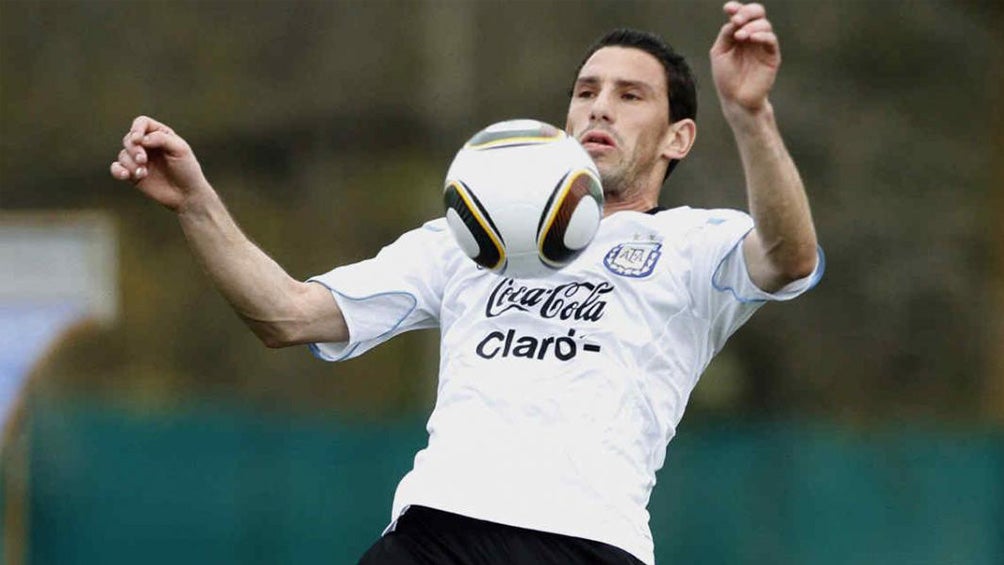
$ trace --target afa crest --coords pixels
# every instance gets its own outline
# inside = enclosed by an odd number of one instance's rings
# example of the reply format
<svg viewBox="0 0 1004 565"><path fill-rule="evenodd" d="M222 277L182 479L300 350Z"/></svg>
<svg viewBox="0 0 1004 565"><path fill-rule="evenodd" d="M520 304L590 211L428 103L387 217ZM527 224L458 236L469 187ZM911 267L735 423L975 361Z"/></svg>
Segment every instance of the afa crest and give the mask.
<svg viewBox="0 0 1004 565"><path fill-rule="evenodd" d="M604 265L612 272L618 275L636 278L645 277L652 273L661 255L661 243L655 242L631 242L616 245L604 256Z"/></svg>

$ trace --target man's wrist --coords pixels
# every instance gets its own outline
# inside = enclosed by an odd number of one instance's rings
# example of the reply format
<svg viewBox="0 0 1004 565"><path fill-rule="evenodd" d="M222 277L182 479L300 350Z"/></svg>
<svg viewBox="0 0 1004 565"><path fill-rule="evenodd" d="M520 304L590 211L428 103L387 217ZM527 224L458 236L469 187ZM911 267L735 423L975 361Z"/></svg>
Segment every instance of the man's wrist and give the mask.
<svg viewBox="0 0 1004 565"><path fill-rule="evenodd" d="M179 216L191 218L208 215L215 206L222 206L222 202L214 190L208 183L205 183L187 193L179 205L176 211Z"/></svg>
<svg viewBox="0 0 1004 565"><path fill-rule="evenodd" d="M773 108L770 102L766 100L759 108L749 108L734 104L722 103L722 109L726 120L737 137L753 137L776 130Z"/></svg>

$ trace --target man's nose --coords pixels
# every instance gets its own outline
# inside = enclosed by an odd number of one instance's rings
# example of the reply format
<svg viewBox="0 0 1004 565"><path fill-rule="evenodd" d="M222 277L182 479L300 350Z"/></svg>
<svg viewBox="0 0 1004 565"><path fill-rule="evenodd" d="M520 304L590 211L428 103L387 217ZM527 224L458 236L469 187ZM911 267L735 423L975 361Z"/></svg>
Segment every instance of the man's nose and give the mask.
<svg viewBox="0 0 1004 565"><path fill-rule="evenodd" d="M602 91L596 95L590 108L590 121L600 121L613 122L613 116L610 95L608 92Z"/></svg>

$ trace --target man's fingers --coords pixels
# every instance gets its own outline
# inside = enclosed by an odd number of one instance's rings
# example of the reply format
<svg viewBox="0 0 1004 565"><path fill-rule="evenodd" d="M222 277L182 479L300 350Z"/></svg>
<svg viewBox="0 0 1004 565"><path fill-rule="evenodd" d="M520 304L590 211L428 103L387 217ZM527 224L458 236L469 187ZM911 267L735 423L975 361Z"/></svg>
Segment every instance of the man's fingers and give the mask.
<svg viewBox="0 0 1004 565"><path fill-rule="evenodd" d="M738 26L740 26L752 20L765 17L767 11L762 4L756 3L742 5L730 15L730 21ZM730 12L726 10L727 15Z"/></svg>
<svg viewBox="0 0 1004 565"><path fill-rule="evenodd" d="M756 19L738 28L733 34L736 39L741 41L747 39L756 34L766 32L772 32L772 25L768 19Z"/></svg>
<svg viewBox="0 0 1004 565"><path fill-rule="evenodd" d="M154 131L143 136L140 141L142 147L148 149L159 149L171 154L177 154L183 152L186 148L185 142L179 137L172 132L164 131Z"/></svg>
<svg viewBox="0 0 1004 565"><path fill-rule="evenodd" d="M720 30L715 42L712 47L711 53L724 52L731 48L736 42L734 35L737 27L733 23L729 22L724 24Z"/></svg>
<svg viewBox="0 0 1004 565"><path fill-rule="evenodd" d="M760 32L757 32L751 35L749 39L752 42L762 45L767 48L768 53L772 53L776 51L778 47L778 40L775 34L769 31L764 31Z"/></svg>
<svg viewBox="0 0 1004 565"><path fill-rule="evenodd" d="M123 145L124 149L132 158L137 164L144 164L148 162L148 157L143 149L141 145L133 142L132 138L134 132L130 131L125 136L123 139Z"/></svg>
<svg viewBox="0 0 1004 565"><path fill-rule="evenodd" d="M712 49L713 54L726 52L739 43L750 43L762 46L770 53L775 53L778 49L778 40L773 31L772 23L766 18L766 10L762 4L756 3L745 4L735 1L730 1L723 6L723 10L728 17L727 23L723 25Z"/></svg>
<svg viewBox="0 0 1004 565"><path fill-rule="evenodd" d="M767 9L761 4L754 3L750 4L744 4L740 2L728 2L722 8L731 23L741 26L750 21L766 17L767 13Z"/></svg>
<svg viewBox="0 0 1004 565"><path fill-rule="evenodd" d="M141 116L134 119L129 132L126 133L123 139L123 146L138 164L145 164L148 160L147 156L140 143L146 133L146 129L150 127L156 127L160 124L151 118L145 116Z"/></svg>
<svg viewBox="0 0 1004 565"><path fill-rule="evenodd" d="M131 124L130 131L129 141L136 142L149 131L155 129L159 122L147 116L142 115L135 118Z"/></svg>
<svg viewBox="0 0 1004 565"><path fill-rule="evenodd" d="M130 172L117 161L114 161L110 167L110 171L113 177L119 180L127 180L130 176Z"/></svg>
<svg viewBox="0 0 1004 565"><path fill-rule="evenodd" d="M119 180L127 180L131 179L137 182L141 180L147 176L148 172L145 167L139 167L133 172L131 172L119 162L115 160L110 167L110 171L113 177Z"/></svg>
<svg viewBox="0 0 1004 565"><path fill-rule="evenodd" d="M142 136L146 134L148 130L153 127L152 123L154 120L146 116L140 116L134 119L124 141L126 145L138 143Z"/></svg>
<svg viewBox="0 0 1004 565"><path fill-rule="evenodd" d="M136 169L138 165L130 154L125 148L119 152L117 160L118 163L132 174Z"/></svg>
<svg viewBox="0 0 1004 565"><path fill-rule="evenodd" d="M147 177L149 173L147 166L150 160L148 151L152 150L177 155L184 153L187 149L187 145L184 140L177 136L170 127L148 116L139 116L133 120L129 130L122 139L123 148L119 152L117 160L110 165L110 172L114 178L121 180L132 180L137 183Z"/></svg>
<svg viewBox="0 0 1004 565"><path fill-rule="evenodd" d="M124 150L136 165L142 165L147 163L149 159L146 149L157 149L176 154L185 150L186 143L169 128L161 124L150 131L146 131L139 129L132 129L123 137L123 144ZM148 118L142 117L133 124L144 129L149 125Z"/></svg>
<svg viewBox="0 0 1004 565"><path fill-rule="evenodd" d="M137 163L126 149L122 149L119 153L118 158L111 166L110 170L115 177L121 180L125 180L131 178L138 181L147 176L148 171L145 167Z"/></svg>
<svg viewBox="0 0 1004 565"><path fill-rule="evenodd" d="M137 116L133 121L125 140L128 144L130 142L135 144L140 142L146 134L156 131L161 131L173 133L170 127L154 119L147 116Z"/></svg>
<svg viewBox="0 0 1004 565"><path fill-rule="evenodd" d="M143 165L137 162L127 149L122 149L119 154L117 163L120 167L127 171L128 175L138 181L145 177L148 171Z"/></svg>

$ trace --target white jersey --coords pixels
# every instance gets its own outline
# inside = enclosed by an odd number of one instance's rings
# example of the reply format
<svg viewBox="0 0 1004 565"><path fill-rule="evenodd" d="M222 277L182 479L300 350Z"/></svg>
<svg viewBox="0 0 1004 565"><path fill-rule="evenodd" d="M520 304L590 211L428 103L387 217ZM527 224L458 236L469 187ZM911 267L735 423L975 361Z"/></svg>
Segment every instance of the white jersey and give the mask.
<svg viewBox="0 0 1004 565"><path fill-rule="evenodd" d="M655 562L647 504L665 453L700 374L729 337L766 300L788 300L812 287L822 274L822 260L813 274L772 295L759 290L749 279L739 244L754 225L748 215L737 211L679 208L654 214L621 211L604 219L591 245L571 264L547 278L519 281L481 270L459 250L442 218L407 233L370 260L342 267L312 279L329 287L342 310L351 336L347 343L311 345L316 356L333 361L353 357L404 331L438 326L442 332L437 402L427 425L429 445L415 456L414 468L400 482L393 505L392 522L410 505L421 505L493 522L600 541L622 548L647 564Z"/></svg>

